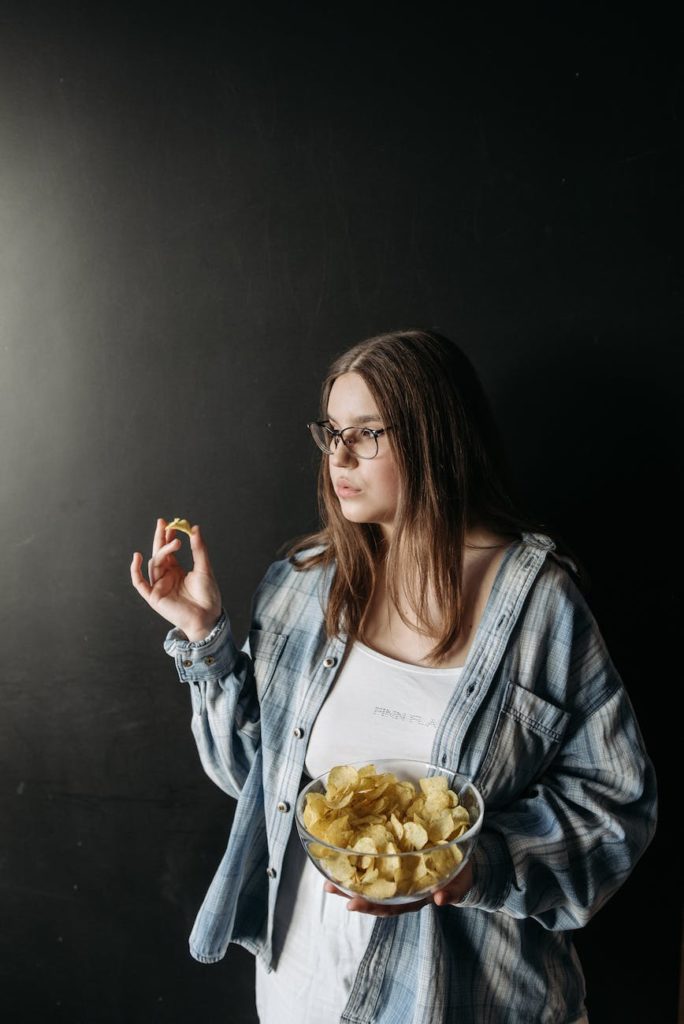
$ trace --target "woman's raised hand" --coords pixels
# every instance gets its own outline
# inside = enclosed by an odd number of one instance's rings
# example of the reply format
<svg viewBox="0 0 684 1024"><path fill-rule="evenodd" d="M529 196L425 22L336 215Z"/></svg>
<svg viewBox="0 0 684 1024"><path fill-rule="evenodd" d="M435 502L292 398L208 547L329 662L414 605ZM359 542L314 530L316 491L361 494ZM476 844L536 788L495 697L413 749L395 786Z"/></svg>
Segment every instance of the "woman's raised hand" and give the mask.
<svg viewBox="0 0 684 1024"><path fill-rule="evenodd" d="M135 588L154 610L170 623L182 630L190 641L203 639L211 630L220 616L222 604L220 592L211 568L206 547L201 536L199 525L192 526L190 542L193 559L193 569L186 573L176 559L175 552L179 550L181 543L174 530L169 529L164 519L158 519L153 542L153 553L148 562L149 583L144 577L141 570L143 557L139 551L135 553L130 567L131 579Z"/></svg>

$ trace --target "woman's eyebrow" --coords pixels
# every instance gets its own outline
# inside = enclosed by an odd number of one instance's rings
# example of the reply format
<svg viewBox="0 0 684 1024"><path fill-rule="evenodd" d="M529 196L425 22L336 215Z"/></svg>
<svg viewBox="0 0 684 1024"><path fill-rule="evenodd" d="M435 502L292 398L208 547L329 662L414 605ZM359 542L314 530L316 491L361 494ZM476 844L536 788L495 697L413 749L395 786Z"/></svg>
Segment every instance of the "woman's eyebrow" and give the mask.
<svg viewBox="0 0 684 1024"><path fill-rule="evenodd" d="M352 420L352 425L377 421L381 421L382 417L376 414L371 415L364 415L356 417ZM327 420L333 423L339 422L333 417L328 414Z"/></svg>

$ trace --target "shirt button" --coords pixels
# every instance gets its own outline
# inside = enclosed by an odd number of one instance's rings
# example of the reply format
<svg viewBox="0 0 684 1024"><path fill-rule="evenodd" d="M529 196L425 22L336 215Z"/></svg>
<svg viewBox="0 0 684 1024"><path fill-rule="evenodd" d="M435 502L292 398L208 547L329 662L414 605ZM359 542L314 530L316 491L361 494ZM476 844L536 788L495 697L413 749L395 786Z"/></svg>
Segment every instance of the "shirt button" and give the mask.
<svg viewBox="0 0 684 1024"><path fill-rule="evenodd" d="M286 801L282 801L277 804L277 810L280 812L285 813L289 811L290 807L289 803L285 802Z"/></svg>
<svg viewBox="0 0 684 1024"><path fill-rule="evenodd" d="M206 656L202 659L206 665L210 665L214 664L215 660L216 659L212 656Z"/></svg>
<svg viewBox="0 0 684 1024"><path fill-rule="evenodd" d="M333 657L327 657L323 664L325 668L330 668L336 665L337 659Z"/></svg>
<svg viewBox="0 0 684 1024"><path fill-rule="evenodd" d="M275 878L277 873L275 868L269 866L266 870L267 875L272 879Z"/></svg>
<svg viewBox="0 0 684 1024"><path fill-rule="evenodd" d="M192 660L186 659L187 660L183 660L182 665L183 663L183 667L188 668L192 667L193 663Z"/></svg>
<svg viewBox="0 0 684 1024"><path fill-rule="evenodd" d="M297 738L299 739L303 737L303 730L299 727L295 727L293 730L293 735Z"/></svg>

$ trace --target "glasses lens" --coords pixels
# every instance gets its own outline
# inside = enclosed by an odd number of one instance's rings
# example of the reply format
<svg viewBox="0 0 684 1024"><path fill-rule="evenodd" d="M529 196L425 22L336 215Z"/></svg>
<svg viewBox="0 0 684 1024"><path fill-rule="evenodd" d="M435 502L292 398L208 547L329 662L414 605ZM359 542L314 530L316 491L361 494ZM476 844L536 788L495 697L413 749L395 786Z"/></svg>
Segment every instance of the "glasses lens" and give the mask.
<svg viewBox="0 0 684 1024"><path fill-rule="evenodd" d="M366 459L374 458L378 451L378 445L375 436L368 428L356 427L350 427L343 430L341 435L347 449L359 458ZM329 454L334 453L338 448L340 435L335 435L326 426L316 423L310 423L309 428L313 438L319 448Z"/></svg>
<svg viewBox="0 0 684 1024"><path fill-rule="evenodd" d="M325 429L325 427L317 423L314 422L309 424L310 431L315 442L320 449L327 453L332 453L332 448L330 443L332 439L330 432Z"/></svg>
<svg viewBox="0 0 684 1024"><path fill-rule="evenodd" d="M347 446L357 457L366 459L373 458L377 453L378 448L376 439L372 432L367 428L354 427L343 430L344 441Z"/></svg>

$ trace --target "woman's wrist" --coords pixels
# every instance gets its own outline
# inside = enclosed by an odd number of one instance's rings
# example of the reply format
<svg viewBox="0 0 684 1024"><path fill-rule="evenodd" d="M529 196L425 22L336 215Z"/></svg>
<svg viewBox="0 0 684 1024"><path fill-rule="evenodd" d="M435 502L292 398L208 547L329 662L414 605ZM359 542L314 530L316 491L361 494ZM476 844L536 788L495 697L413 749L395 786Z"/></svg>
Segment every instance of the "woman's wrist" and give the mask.
<svg viewBox="0 0 684 1024"><path fill-rule="evenodd" d="M195 643L202 641L210 634L217 624L220 618L221 612L220 614L193 623L183 630L184 633L188 640Z"/></svg>

